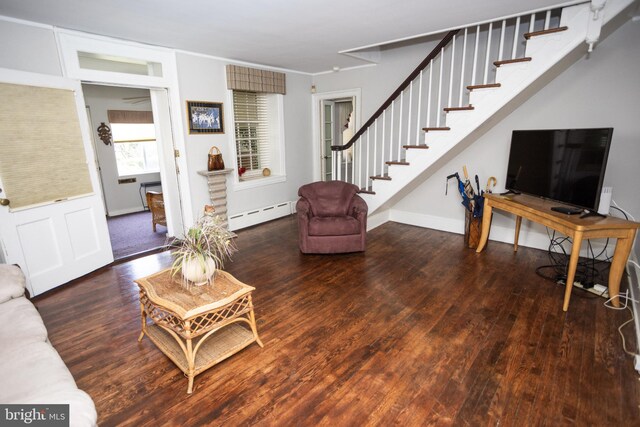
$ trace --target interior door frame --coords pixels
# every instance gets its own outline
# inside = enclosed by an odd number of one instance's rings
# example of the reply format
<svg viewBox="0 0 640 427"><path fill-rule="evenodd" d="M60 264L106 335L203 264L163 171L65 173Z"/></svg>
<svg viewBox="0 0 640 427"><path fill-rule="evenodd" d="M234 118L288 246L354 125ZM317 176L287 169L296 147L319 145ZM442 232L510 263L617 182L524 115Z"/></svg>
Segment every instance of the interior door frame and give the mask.
<svg viewBox="0 0 640 427"><path fill-rule="evenodd" d="M355 116L354 133L360 128L361 122L361 88L342 90L318 93L312 94L312 139L313 143L312 156L312 160L313 181L322 181L322 170L321 165L323 144L321 126L323 126L322 119L322 107L323 101L349 98L353 98L353 109Z"/></svg>
<svg viewBox="0 0 640 427"><path fill-rule="evenodd" d="M159 156L162 180L168 184L172 183L174 176L177 181L177 189L164 193L168 232L170 236L182 237L187 227L192 226L194 219L192 208L182 113L183 108L178 88L177 67L175 52L163 48L159 48L56 28L54 30L59 49L63 72L66 77L90 84L149 89L155 119L156 115L155 107L160 106L163 110L163 116L170 119L159 124L165 128L162 133L166 137L162 140L171 140L171 147L164 143ZM102 55L128 58L141 61L158 63L162 65L162 75L141 75L110 71L104 71L82 68L78 56L78 52L88 52ZM164 111L165 106L169 111Z"/></svg>

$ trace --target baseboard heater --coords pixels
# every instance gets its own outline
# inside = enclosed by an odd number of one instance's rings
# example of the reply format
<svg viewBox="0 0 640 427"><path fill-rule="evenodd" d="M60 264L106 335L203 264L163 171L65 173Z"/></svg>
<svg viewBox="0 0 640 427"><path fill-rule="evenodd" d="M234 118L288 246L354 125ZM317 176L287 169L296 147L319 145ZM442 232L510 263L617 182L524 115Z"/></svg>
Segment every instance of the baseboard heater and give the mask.
<svg viewBox="0 0 640 427"><path fill-rule="evenodd" d="M278 203L278 204L241 213L232 215L229 216L229 230L237 230L255 225L292 214L291 207L291 202L286 202Z"/></svg>

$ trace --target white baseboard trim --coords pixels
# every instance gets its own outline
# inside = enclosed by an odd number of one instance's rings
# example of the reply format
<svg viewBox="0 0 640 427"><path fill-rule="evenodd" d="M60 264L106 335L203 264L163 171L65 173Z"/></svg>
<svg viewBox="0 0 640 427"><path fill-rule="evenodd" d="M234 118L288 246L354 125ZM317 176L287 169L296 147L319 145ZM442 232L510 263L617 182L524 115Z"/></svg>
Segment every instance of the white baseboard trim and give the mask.
<svg viewBox="0 0 640 427"><path fill-rule="evenodd" d="M387 211L377 212L368 216L367 221L367 231L370 231L380 226L389 221L389 210L385 210Z"/></svg>
<svg viewBox="0 0 640 427"><path fill-rule="evenodd" d="M144 209L140 207L135 207L137 208L131 208L112 211L109 211L108 214L109 217L113 217L132 213L142 212L145 210Z"/></svg>
<svg viewBox="0 0 640 427"><path fill-rule="evenodd" d="M292 210L295 210L295 203L289 201L284 202L269 206L240 213L228 215L229 229L233 231L248 227L272 220L292 214Z"/></svg>
<svg viewBox="0 0 640 427"><path fill-rule="evenodd" d="M460 219L449 218L391 209L389 212L389 220L395 222L459 234L464 234L464 220ZM548 249L550 241L547 235L531 229L527 226L527 221L523 221L518 242L519 246L534 248L544 250ZM492 225L490 232L489 240L513 244L515 229L508 227ZM601 252L604 247L604 241L591 241L592 247L595 254ZM616 244L610 242L607 251L608 255L613 255L613 250ZM590 254L584 244L581 251L581 256L588 257ZM569 245L565 249L570 250Z"/></svg>

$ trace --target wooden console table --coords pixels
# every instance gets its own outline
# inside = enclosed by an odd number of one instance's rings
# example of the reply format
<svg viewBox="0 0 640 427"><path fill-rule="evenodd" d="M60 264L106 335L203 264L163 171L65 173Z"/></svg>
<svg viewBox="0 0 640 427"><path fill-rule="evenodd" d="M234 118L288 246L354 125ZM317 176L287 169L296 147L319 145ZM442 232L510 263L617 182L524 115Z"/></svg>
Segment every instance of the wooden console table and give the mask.
<svg viewBox="0 0 640 427"><path fill-rule="evenodd" d="M562 205L560 203L523 194L503 196L492 194L485 194L485 198L482 233L477 251L479 253L483 250L487 242L491 225L492 209L497 209L517 215L514 242L514 252L518 247L518 239L522 218L538 223L562 233L572 238L573 244L569 262L563 308L567 312L579 257L580 249L583 239L600 238L616 238L617 240L609 275L608 290L614 306L619 307L619 291L621 278L635 238L639 223L608 216L604 218L595 216L583 218L578 215L569 215L552 211L550 207Z"/></svg>

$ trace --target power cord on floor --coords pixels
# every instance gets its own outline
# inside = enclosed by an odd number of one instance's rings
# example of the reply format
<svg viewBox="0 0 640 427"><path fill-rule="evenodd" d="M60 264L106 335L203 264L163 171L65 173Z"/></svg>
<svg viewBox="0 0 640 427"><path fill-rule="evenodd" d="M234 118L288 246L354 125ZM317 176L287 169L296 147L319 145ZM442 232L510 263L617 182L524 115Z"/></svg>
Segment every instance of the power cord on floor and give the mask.
<svg viewBox="0 0 640 427"><path fill-rule="evenodd" d="M622 329L628 324L634 321L635 319L633 311L628 304L628 300L636 303L639 302L632 298L628 296L629 290L625 290L625 294L619 294L618 297L620 299L624 299L624 305L620 307L616 307L610 304L615 297L610 298L604 303L605 307L614 310L627 310L631 313L631 318L623 323L618 327L618 331L621 337L623 349L625 353L633 357L640 356L640 353L629 351L626 347L626 341Z"/></svg>

